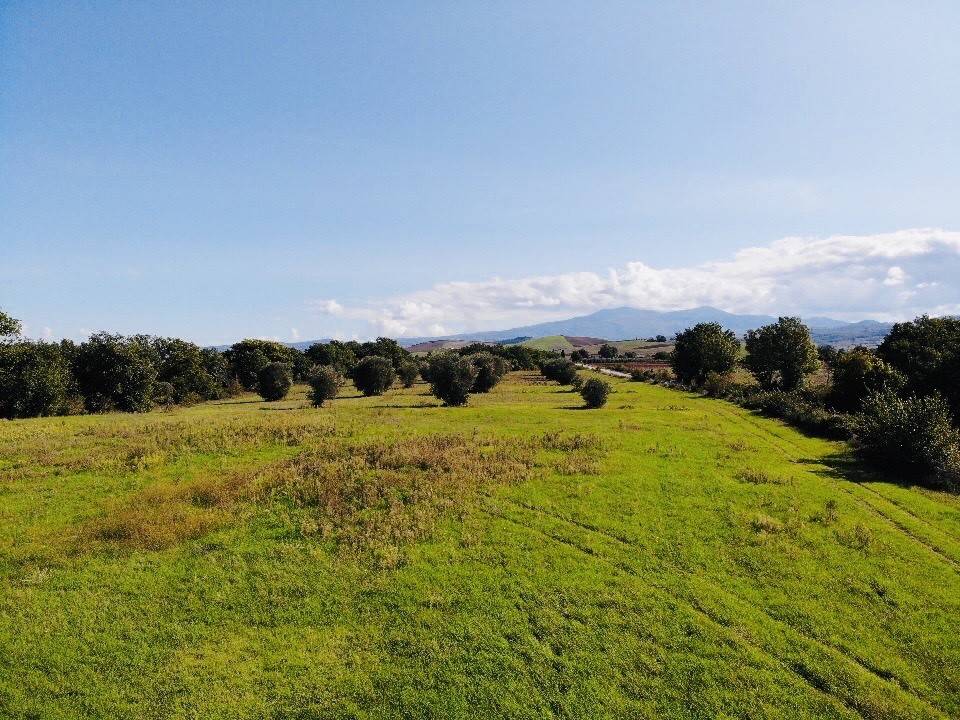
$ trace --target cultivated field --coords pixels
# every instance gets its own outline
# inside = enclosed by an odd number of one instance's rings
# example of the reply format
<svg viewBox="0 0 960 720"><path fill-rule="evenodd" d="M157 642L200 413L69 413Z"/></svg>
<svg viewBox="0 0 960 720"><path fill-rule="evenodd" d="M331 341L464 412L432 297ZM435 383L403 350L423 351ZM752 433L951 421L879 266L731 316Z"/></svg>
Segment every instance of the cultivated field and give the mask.
<svg viewBox="0 0 960 720"><path fill-rule="evenodd" d="M960 498L853 474L841 445L812 438L723 402L645 384L614 381L616 392L603 410L579 410L580 398L530 373L513 373L487 396L472 396L468 408L441 408L423 385L365 399L349 393L321 409L307 408L302 387L278 404L247 396L164 413L70 417L0 422L0 716L5 718L624 717L677 718L948 718L960 715Z"/></svg>

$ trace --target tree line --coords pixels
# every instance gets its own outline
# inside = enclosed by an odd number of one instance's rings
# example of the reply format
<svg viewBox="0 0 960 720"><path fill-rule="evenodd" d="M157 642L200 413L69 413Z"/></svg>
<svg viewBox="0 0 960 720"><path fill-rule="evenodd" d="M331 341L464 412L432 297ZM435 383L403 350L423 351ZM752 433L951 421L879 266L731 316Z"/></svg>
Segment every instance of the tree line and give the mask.
<svg viewBox="0 0 960 720"><path fill-rule="evenodd" d="M21 323L0 310L0 418L20 418L115 411L145 412L157 407L183 405L235 396L245 391L258 392L266 401L283 399L294 383L309 383L311 400L320 407L349 379L365 395L383 394L397 379L408 388L421 376L430 383L435 395L451 405L465 404L470 394L489 391L509 369L533 369L550 353L518 346L471 345L454 352L435 353L422 360L415 357L394 340L382 337L368 343L358 341L317 343L302 351L273 340L245 339L223 351L201 347L185 340L141 334L126 336L99 331L83 342L27 340L21 337Z"/></svg>
<svg viewBox="0 0 960 720"><path fill-rule="evenodd" d="M960 411L960 318L922 316L912 321L897 323L876 350L860 347L844 350L814 345L807 327L797 318L782 317L776 322L746 333L743 345L733 332L715 323L700 323L678 334L670 364L679 383L784 419L804 429L833 437L851 439L858 454L877 465L900 473L913 481L949 489L960 489L960 432L956 429ZM809 376L821 369L827 378L815 385L808 384ZM743 367L752 377L752 384L737 378L736 370ZM649 374L637 373L637 379L649 379Z"/></svg>

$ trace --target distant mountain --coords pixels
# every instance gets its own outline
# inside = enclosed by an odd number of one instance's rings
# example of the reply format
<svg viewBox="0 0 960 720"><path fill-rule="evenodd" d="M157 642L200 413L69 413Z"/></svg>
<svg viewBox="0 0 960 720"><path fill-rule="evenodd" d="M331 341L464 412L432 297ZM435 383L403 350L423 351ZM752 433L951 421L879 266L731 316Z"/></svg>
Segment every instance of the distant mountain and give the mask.
<svg viewBox="0 0 960 720"><path fill-rule="evenodd" d="M765 315L735 314L710 307L703 307L674 311L659 311L625 307L601 310L587 315L501 330L466 333L436 337L402 338L398 341L405 346L442 339L460 341L469 340L500 342L522 336L537 338L547 336L585 336L615 340L652 337L662 334L669 337L699 322L716 322L740 335L751 329L773 322L775 318ZM892 325L869 320L852 323L825 317L813 317L805 319L817 344L831 344L843 347L857 344L878 345Z"/></svg>

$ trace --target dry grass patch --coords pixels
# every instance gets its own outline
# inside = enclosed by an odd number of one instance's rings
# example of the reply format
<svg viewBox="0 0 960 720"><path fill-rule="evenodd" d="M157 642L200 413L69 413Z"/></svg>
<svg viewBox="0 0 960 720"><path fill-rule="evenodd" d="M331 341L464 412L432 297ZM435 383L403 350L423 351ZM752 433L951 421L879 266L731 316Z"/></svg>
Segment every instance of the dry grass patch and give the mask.
<svg viewBox="0 0 960 720"><path fill-rule="evenodd" d="M97 541L144 549L161 549L199 536L231 519L231 510L238 502L279 503L290 505L301 532L329 539L348 550L370 550L389 566L397 551L390 549L428 535L441 513L460 508L482 488L525 481L539 466L536 452L542 443L449 434L373 441L356 444L329 443L303 451L297 457L248 470L188 483L172 483L149 486L81 529L80 542ZM579 436L562 439L553 436L549 443L566 447L597 447L596 441ZM576 459L578 473L589 470L585 459L576 452L568 456Z"/></svg>

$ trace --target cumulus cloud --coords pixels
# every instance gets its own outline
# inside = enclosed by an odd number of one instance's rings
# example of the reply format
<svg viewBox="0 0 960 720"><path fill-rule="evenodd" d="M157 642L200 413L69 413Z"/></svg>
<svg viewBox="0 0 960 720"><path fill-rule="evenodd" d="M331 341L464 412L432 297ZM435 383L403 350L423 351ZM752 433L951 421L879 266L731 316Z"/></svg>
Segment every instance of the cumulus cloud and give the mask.
<svg viewBox="0 0 960 720"><path fill-rule="evenodd" d="M786 237L765 246L744 248L731 258L688 267L654 268L639 260L603 273L582 272L504 279L496 277L480 282L454 281L360 306L344 307L334 299L309 302L318 312L366 322L376 332L395 336L430 335L507 327L565 317L611 307L628 306L658 310L672 310L708 305L732 312L809 314L831 314L842 319L898 319L957 306L960 289L960 233L936 229L913 229L874 235L838 235L827 237Z"/></svg>

